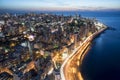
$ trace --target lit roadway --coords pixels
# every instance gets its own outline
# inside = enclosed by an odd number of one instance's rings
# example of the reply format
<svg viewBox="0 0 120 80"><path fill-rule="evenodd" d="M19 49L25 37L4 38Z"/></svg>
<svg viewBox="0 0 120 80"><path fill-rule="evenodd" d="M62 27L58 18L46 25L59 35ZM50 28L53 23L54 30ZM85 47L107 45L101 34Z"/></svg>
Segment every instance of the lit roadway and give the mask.
<svg viewBox="0 0 120 80"><path fill-rule="evenodd" d="M62 80L83 80L83 79L79 70L79 67L82 61L79 59L81 59L83 54L85 50L89 45L90 43L91 37L88 37L74 52L67 58L61 67L61 72L63 72L61 75Z"/></svg>
<svg viewBox="0 0 120 80"><path fill-rule="evenodd" d="M89 46L90 44L92 39L94 38L92 37L96 37L94 36L100 33L106 29L107 28L104 28L102 29L97 32L96 32L88 37L86 39L78 48L76 48L73 52L63 63L60 70L61 78L63 80L83 80L83 78L80 72L79 68L80 64L81 66L82 60L86 52L87 50L88 52Z"/></svg>

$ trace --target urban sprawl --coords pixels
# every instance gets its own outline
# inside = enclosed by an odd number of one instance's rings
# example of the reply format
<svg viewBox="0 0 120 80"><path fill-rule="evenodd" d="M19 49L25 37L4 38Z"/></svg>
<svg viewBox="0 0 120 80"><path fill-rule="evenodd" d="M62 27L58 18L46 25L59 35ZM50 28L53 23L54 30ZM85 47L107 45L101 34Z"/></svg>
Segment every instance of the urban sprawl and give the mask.
<svg viewBox="0 0 120 80"><path fill-rule="evenodd" d="M0 17L0 80L60 80L60 68L65 59L73 52L75 48L79 46L87 37L91 35L95 32L100 30L102 28L101 26L102 24L95 19L84 18L79 15L69 16L60 15L46 14L41 13L39 14L32 13L20 14L11 14L7 13L5 14L1 14Z"/></svg>

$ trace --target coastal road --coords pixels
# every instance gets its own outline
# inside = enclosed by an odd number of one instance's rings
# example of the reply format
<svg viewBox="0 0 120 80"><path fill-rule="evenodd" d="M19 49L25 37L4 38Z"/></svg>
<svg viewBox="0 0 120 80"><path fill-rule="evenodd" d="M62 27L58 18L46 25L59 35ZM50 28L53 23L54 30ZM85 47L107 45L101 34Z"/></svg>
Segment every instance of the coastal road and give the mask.
<svg viewBox="0 0 120 80"><path fill-rule="evenodd" d="M79 70L79 66L81 65L82 61L81 59L84 52L87 47L89 46L90 42L89 41L85 41L87 42L83 44L78 50L75 54L75 55L70 58L67 63L64 67L65 80L83 80L83 79Z"/></svg>
<svg viewBox="0 0 120 80"><path fill-rule="evenodd" d="M80 72L79 68L81 64L84 57L84 56L89 49L91 47L89 46L91 43L91 41L94 37L102 32L108 28L106 27L105 27L100 30L94 33L88 37L87 37L85 41L83 41L83 43L73 51L73 53L68 57L67 58L63 63L60 70L61 78L61 80L83 80L83 78Z"/></svg>
<svg viewBox="0 0 120 80"><path fill-rule="evenodd" d="M83 58L82 58L84 55L85 50L89 47L90 44L92 39L92 35L90 36L76 49L65 61L61 67L61 76L62 80L83 80L83 79L79 70L79 66L81 65L82 61Z"/></svg>

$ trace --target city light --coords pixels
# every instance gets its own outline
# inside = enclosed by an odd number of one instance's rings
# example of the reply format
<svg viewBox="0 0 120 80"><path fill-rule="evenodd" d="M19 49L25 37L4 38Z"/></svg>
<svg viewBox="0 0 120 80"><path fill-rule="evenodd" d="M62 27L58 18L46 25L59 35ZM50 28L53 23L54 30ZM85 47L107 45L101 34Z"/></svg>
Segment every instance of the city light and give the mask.
<svg viewBox="0 0 120 80"><path fill-rule="evenodd" d="M80 80L78 79L83 80L83 76L81 76L81 72L80 72L78 67L80 67L85 54L87 49L90 44L90 43L95 36L103 31L107 28L104 24L97 22L95 21L97 20L82 17L78 14L77 14L73 16L67 15L69 16L40 13L38 14L34 13L18 14L15 15L7 13L8 14L4 14L0 15L0 67L0 75L5 75L5 76L0 76L0 80L1 79L7 80L5 79L8 78L14 80L35 80L39 78L39 80L46 79L46 80L51 78L51 79L55 80L59 79L64 80L75 80L73 79ZM10 76L6 76L8 74L12 75Z"/></svg>
<svg viewBox="0 0 120 80"><path fill-rule="evenodd" d="M63 53L62 56L63 60L67 58L65 57L68 57L68 54L67 53Z"/></svg>
<svg viewBox="0 0 120 80"><path fill-rule="evenodd" d="M28 37L29 41L33 41L34 40L34 36L33 35L29 35Z"/></svg>

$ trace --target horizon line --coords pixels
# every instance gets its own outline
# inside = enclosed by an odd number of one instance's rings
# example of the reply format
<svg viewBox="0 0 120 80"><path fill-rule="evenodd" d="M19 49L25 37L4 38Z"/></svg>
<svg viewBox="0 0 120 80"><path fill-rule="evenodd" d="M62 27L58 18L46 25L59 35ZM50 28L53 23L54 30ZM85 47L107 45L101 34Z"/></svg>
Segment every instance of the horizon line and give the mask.
<svg viewBox="0 0 120 80"><path fill-rule="evenodd" d="M8 10L23 10L36 11L80 11L78 10L85 11L99 11L112 10L120 10L120 8L106 8L100 7L94 8L90 7L84 8L59 8L53 7L55 8L0 8L2 11L2 9L5 10L5 9Z"/></svg>

